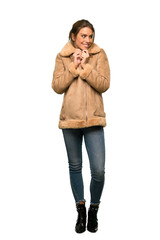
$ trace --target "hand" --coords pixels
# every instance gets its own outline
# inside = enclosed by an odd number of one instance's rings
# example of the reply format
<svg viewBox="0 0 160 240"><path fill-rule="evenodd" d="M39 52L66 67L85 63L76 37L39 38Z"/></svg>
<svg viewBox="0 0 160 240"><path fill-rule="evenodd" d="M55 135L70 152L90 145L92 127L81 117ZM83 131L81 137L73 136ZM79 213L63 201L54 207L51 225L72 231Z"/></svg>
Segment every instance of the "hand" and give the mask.
<svg viewBox="0 0 160 240"><path fill-rule="evenodd" d="M89 58L89 54L87 50L83 50L81 56L81 67L84 68L84 67L87 62Z"/></svg>
<svg viewBox="0 0 160 240"><path fill-rule="evenodd" d="M80 49L76 49L75 53L73 55L73 60L76 70L78 67L81 63L81 55L82 53Z"/></svg>

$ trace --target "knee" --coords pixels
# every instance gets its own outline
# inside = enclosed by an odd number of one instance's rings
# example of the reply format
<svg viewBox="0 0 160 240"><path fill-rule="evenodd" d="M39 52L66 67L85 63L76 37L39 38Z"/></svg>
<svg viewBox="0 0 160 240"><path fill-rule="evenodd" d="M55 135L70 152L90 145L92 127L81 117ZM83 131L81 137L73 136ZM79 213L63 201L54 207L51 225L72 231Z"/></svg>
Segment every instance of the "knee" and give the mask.
<svg viewBox="0 0 160 240"><path fill-rule="evenodd" d="M70 172L72 172L76 173L81 172L82 168L82 164L79 162L75 162L73 163L69 163L69 168Z"/></svg>
<svg viewBox="0 0 160 240"><path fill-rule="evenodd" d="M105 175L105 171L103 170L97 170L92 173L92 177L95 181L99 182L103 182L104 180Z"/></svg>

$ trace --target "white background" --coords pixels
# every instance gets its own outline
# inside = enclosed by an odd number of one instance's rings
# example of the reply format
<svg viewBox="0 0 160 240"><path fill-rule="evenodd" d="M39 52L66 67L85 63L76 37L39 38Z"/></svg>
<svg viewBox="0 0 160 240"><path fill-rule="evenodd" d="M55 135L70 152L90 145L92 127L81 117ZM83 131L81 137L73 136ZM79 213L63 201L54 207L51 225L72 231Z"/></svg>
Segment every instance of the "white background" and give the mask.
<svg viewBox="0 0 160 240"><path fill-rule="evenodd" d="M159 24L160 20L158 0L146 1L141 0L79 1L70 1L37 0L17 1L1 0L0 7L0 137L0 239L47 240L58 238L75 239L95 239L122 240L160 239L160 191L160 158L159 147L160 137L159 90L160 74L159 63L160 49ZM95 235L87 232L81 235L75 234L74 229L77 215L69 181L67 157L62 134L58 127L58 121L63 95L57 95L51 88L52 77L56 56L68 40L68 35L73 23L83 18L87 19L94 25L96 32L95 42L107 52L111 70L111 88L103 95L108 125L105 129L106 147L106 183L99 212L99 230ZM85 197L89 206L89 185L90 175L87 155L84 147L84 165Z"/></svg>

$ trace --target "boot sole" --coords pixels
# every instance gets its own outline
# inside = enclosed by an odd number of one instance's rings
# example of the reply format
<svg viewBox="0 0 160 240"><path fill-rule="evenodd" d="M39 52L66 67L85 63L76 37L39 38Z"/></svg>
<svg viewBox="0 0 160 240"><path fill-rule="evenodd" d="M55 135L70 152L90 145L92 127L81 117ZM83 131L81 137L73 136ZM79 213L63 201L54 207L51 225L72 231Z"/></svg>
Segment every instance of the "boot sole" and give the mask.
<svg viewBox="0 0 160 240"><path fill-rule="evenodd" d="M91 229L87 228L88 231L92 233L96 233L98 231L98 227L97 229Z"/></svg>
<svg viewBox="0 0 160 240"><path fill-rule="evenodd" d="M75 228L76 233L84 233L86 231L86 227L84 230L81 231L77 231Z"/></svg>

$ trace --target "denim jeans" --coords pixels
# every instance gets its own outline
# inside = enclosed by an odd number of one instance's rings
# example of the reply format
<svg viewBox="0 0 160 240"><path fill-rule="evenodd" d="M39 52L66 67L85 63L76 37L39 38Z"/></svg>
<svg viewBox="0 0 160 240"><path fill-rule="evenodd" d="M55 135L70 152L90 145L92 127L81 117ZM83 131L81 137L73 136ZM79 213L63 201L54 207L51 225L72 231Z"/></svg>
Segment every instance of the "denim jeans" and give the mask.
<svg viewBox="0 0 160 240"><path fill-rule="evenodd" d="M90 191L91 198L90 200L91 204L99 204L101 196L103 190L105 175L105 148L104 131L103 127L99 126L95 126L93 127L77 129L62 129L68 157L71 187L76 204L81 201L85 201L84 196L84 189L82 171L82 142L84 137L85 144L87 152L89 158L91 174Z"/></svg>

